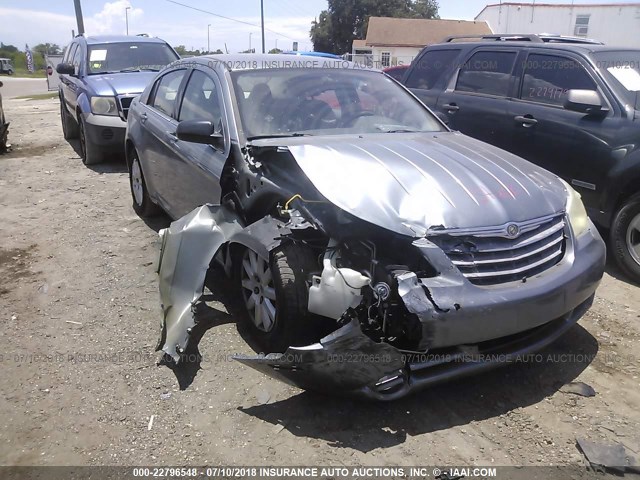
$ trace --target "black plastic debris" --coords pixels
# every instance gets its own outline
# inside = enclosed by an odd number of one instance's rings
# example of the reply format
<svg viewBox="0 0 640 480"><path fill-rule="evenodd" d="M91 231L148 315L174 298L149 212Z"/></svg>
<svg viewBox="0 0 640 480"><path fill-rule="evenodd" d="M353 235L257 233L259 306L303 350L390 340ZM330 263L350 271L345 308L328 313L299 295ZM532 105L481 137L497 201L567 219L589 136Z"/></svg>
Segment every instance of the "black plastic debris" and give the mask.
<svg viewBox="0 0 640 480"><path fill-rule="evenodd" d="M609 470L617 473L624 474L627 468L630 464L624 448L622 444L607 445L595 443L582 438L577 438L577 445L593 468L597 471L602 471Z"/></svg>

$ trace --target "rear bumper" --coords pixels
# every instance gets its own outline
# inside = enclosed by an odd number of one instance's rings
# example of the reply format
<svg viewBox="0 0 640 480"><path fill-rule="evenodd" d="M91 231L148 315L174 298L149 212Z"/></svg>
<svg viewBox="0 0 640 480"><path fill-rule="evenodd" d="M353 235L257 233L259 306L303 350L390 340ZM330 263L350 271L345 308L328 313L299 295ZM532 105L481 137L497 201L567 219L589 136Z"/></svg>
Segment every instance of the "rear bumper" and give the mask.
<svg viewBox="0 0 640 480"><path fill-rule="evenodd" d="M106 116L89 114L85 116L85 129L87 140L88 141L104 150L112 152L124 152L124 143L126 128L126 122L122 120L119 116Z"/></svg>

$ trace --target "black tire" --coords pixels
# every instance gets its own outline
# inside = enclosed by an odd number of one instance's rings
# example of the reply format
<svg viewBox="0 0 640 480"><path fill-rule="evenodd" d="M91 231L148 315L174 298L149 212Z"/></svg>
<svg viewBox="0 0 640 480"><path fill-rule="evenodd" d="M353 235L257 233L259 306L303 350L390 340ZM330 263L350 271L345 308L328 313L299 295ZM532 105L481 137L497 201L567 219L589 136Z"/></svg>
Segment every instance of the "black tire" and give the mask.
<svg viewBox="0 0 640 480"><path fill-rule="evenodd" d="M160 213L161 209L153 202L149 196L148 191L137 152L134 148L130 154L129 171L129 181L132 198L132 203L134 211L141 217L151 217Z"/></svg>
<svg viewBox="0 0 640 480"><path fill-rule="evenodd" d="M610 232L610 241L611 247L615 260L622 270L636 282L640 282L640 192L628 199L615 215Z"/></svg>
<svg viewBox="0 0 640 480"><path fill-rule="evenodd" d="M64 100L61 96L60 99L60 114L64 140L68 140L78 138L78 125L69 113L65 105Z"/></svg>
<svg viewBox="0 0 640 480"><path fill-rule="evenodd" d="M81 156L82 160L85 165L91 165L103 162L103 155L98 146L94 144L89 140L87 139L86 132L86 124L81 112L78 116L79 120L78 122L79 130L79 137L81 149Z"/></svg>
<svg viewBox="0 0 640 480"><path fill-rule="evenodd" d="M266 353L283 352L290 346L301 346L319 341L317 320L307 312L310 274L318 270L315 254L307 247L290 242L282 245L272 252L271 259L268 263L272 280L272 285L275 290L275 318L271 330L265 331L256 326L255 314L251 313L247 301L247 295L248 289L242 285L245 254L249 252L257 255L252 250L244 248L237 250L234 259L235 279L243 304L243 318L246 322L250 334L256 342Z"/></svg>

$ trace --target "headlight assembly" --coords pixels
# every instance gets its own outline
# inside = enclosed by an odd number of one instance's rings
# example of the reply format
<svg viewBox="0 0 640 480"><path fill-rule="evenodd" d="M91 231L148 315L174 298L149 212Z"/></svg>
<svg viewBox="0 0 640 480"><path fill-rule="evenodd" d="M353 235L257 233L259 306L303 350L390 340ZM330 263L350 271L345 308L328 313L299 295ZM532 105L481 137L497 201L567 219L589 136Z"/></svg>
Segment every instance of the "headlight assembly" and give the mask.
<svg viewBox="0 0 640 480"><path fill-rule="evenodd" d="M567 200L566 211L575 237L579 236L587 230L589 226L589 222L587 214L579 193L572 188L569 184L563 181L564 184L567 191Z"/></svg>
<svg viewBox="0 0 640 480"><path fill-rule="evenodd" d="M118 116L118 110L115 97L91 97L91 110L93 114L99 115Z"/></svg>

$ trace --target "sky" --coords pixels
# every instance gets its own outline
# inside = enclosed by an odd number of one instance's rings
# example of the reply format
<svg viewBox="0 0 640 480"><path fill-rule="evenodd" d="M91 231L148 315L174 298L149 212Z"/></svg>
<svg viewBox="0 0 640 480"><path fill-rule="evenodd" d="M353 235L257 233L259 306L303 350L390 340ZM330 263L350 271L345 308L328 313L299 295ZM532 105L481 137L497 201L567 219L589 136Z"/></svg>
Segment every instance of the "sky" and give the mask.
<svg viewBox="0 0 640 480"><path fill-rule="evenodd" d="M240 21L233 21L179 5L168 0L81 0L86 34L126 34L126 11L128 15L130 34L145 33L165 39L172 45L184 45L189 49L208 49L208 43L211 50L226 49L231 53L253 48L260 50L260 0L175 0L176 2ZM73 4L73 0L0 0L0 43L13 44L24 50L25 44L33 45L47 42L65 46L71 40L72 30L77 29ZM311 23L327 5L327 0L264 0L265 9L265 45L267 51L275 47L290 51L295 40L299 43L299 50L313 50L309 32ZM439 0L439 13L441 18L472 20L487 3L498 3L498 0ZM620 0L577 0L576 3L614 3ZM544 3L570 3L570 0L544 0ZM533 0L522 0L529 3Z"/></svg>

